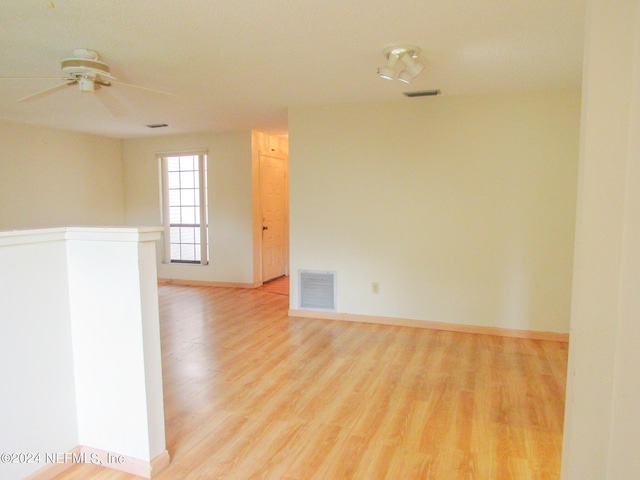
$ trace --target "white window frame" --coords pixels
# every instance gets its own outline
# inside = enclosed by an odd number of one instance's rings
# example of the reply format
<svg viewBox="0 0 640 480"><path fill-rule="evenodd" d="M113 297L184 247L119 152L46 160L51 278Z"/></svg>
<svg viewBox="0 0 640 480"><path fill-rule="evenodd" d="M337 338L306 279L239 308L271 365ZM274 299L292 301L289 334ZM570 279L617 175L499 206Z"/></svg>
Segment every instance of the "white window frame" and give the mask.
<svg viewBox="0 0 640 480"><path fill-rule="evenodd" d="M179 265L207 265L209 260L208 249L208 228L207 173L207 150L198 150L196 151L164 152L156 154L159 163L161 179L161 192L162 220L164 228L164 263ZM200 236L200 260L192 262L173 260L171 257L171 233L169 193L168 159L174 157L179 157L181 156L198 156L198 164L199 214Z"/></svg>

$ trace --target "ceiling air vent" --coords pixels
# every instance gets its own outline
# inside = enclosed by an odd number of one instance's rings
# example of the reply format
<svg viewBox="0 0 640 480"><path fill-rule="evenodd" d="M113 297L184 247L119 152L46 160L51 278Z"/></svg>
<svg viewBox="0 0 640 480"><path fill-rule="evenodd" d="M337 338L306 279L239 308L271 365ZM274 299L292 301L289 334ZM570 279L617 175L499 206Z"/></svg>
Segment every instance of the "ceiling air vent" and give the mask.
<svg viewBox="0 0 640 480"><path fill-rule="evenodd" d="M441 94L441 91L438 89L434 89L432 90L415 91L411 92L403 92L403 96L404 95L411 98L415 97L432 96L436 96Z"/></svg>
<svg viewBox="0 0 640 480"><path fill-rule="evenodd" d="M328 311L336 311L336 298L337 294L336 281L337 272L325 271L299 270L298 275L299 308L302 309Z"/></svg>
<svg viewBox="0 0 640 480"><path fill-rule="evenodd" d="M151 124L145 125L149 128L158 128L167 127L168 125L169 124L161 123L157 123L155 124Z"/></svg>

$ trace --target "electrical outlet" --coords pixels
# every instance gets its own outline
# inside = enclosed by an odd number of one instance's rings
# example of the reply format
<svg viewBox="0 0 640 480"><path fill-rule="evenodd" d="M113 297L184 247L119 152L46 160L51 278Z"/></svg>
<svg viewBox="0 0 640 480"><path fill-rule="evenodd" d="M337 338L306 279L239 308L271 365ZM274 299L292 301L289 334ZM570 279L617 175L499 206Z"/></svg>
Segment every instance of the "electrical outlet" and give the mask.
<svg viewBox="0 0 640 480"><path fill-rule="evenodd" d="M373 282L372 285L372 293L374 294L378 294L379 292L379 283L377 282Z"/></svg>

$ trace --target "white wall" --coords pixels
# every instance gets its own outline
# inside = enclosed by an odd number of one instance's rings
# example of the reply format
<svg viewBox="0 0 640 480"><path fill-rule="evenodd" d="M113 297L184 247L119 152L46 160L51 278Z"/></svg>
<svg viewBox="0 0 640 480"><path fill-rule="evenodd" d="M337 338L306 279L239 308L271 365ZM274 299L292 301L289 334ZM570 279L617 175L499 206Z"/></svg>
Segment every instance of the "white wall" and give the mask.
<svg viewBox="0 0 640 480"><path fill-rule="evenodd" d="M157 283L153 241L137 242L138 235L136 229L108 230L88 229L67 233L67 251L69 278L69 295L75 371L79 444L147 461L151 460L165 450L164 413L163 407ZM157 451L150 450L153 442ZM153 238L160 237L156 231Z"/></svg>
<svg viewBox="0 0 640 480"><path fill-rule="evenodd" d="M338 312L551 332L567 332L569 322L580 108L580 96L578 91L548 91L532 94L437 97L379 103L290 109L291 275L299 269L337 270L338 274ZM297 284L292 282L291 308L297 309ZM380 293L373 296L370 283L379 281Z"/></svg>
<svg viewBox="0 0 640 480"><path fill-rule="evenodd" d="M624 480L638 478L640 470L640 347L640 148L640 0L593 0L589 2L585 55L583 116L573 298L564 438L562 478L566 480Z"/></svg>
<svg viewBox="0 0 640 480"><path fill-rule="evenodd" d="M7 480L22 478L39 469L55 466L48 455L65 453L78 446L128 457L124 463L103 465L149 477L151 460L166 455L165 445L158 306L154 251L154 243L159 237L158 229L80 227L0 232L0 317L3 329L0 339L0 375L3 380L3 393L0 397L0 453L41 453L29 461L0 462L0 477Z"/></svg>
<svg viewBox="0 0 640 480"><path fill-rule="evenodd" d="M124 192L124 181L121 140L16 123L0 121L0 230L72 225L122 225L125 221Z"/></svg>
<svg viewBox="0 0 640 480"><path fill-rule="evenodd" d="M162 264L162 250L158 250L158 273L161 278L166 278L247 284L253 284L252 182L251 147L251 131L225 134L200 134L124 140L125 184L127 221L129 225L161 225L161 211L159 177L159 166L155 156L157 153L201 149L208 150L209 234L209 266Z"/></svg>
<svg viewBox="0 0 640 480"><path fill-rule="evenodd" d="M47 453L68 451L78 444L71 329L68 296L66 249L64 241L44 243L0 246L0 324L2 328L0 335L0 377L2 381L2 392L0 396L0 453L40 453L42 460ZM21 479L42 465L23 463L4 464L0 464L0 477L4 479Z"/></svg>

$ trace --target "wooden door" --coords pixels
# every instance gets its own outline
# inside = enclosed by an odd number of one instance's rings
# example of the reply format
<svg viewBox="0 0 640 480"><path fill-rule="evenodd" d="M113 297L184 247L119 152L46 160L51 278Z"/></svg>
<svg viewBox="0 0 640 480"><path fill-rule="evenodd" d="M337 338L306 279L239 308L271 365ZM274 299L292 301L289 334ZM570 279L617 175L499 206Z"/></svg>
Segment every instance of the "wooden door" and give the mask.
<svg viewBox="0 0 640 480"><path fill-rule="evenodd" d="M288 203L287 194L287 167L285 159L260 154L260 201L262 217L262 281L264 282L287 274L288 242L288 216L287 207Z"/></svg>

